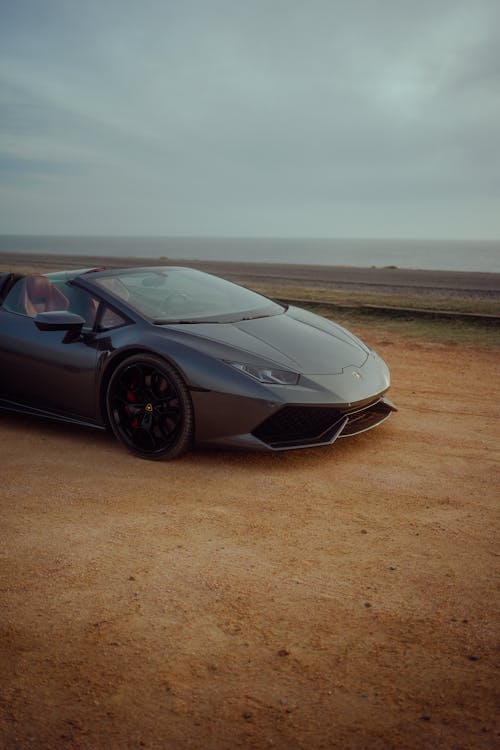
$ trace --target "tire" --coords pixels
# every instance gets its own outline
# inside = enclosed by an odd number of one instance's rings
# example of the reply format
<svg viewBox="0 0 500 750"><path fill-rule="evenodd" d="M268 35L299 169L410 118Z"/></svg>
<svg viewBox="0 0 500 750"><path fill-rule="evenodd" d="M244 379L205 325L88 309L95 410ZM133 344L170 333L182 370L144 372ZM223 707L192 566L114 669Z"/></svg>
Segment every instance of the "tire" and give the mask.
<svg viewBox="0 0 500 750"><path fill-rule="evenodd" d="M146 353L132 356L120 363L111 376L106 393L106 407L109 423L117 439L125 445L130 452L139 457L152 460L170 460L178 457L191 447L194 431L194 419L192 403L188 389L178 372L169 364L158 357Z"/></svg>

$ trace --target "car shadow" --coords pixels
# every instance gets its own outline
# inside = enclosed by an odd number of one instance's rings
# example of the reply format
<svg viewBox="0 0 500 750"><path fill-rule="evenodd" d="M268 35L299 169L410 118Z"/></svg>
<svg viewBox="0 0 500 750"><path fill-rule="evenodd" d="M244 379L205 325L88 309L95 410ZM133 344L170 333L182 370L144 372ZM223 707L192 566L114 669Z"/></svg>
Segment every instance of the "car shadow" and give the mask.
<svg viewBox="0 0 500 750"><path fill-rule="evenodd" d="M306 464L312 468L321 466L326 462L345 460L362 449L362 444L375 438L373 434L369 436L364 433L345 439L339 439L332 445L294 450L268 452L264 451L245 449L241 450L206 444L197 445L177 460L165 462L165 467L181 464L185 465L190 464L199 469L225 465L243 470L266 472L302 470ZM26 432L26 437L30 436L35 438L36 442L43 442L47 439L72 443L77 452L97 447L109 456L110 452L117 456L122 455L125 461L145 461L130 454L116 439L111 432L20 413L0 412L0 423L4 431L18 433ZM157 461L155 465L161 465L162 461Z"/></svg>

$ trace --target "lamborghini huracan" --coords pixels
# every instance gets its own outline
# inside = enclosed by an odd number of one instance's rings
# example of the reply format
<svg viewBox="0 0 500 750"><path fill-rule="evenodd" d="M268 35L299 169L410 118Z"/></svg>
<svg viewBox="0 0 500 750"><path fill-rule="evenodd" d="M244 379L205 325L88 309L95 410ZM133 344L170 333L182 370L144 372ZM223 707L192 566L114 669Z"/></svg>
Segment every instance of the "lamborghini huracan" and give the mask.
<svg viewBox="0 0 500 750"><path fill-rule="evenodd" d="M339 437L351 436L379 425L397 409L385 396L390 384L388 367L377 354L344 328L309 311L280 303L218 277L187 268L168 266L120 269L87 269L33 275L0 274L0 408L112 431L131 453L146 459L173 459L197 442L274 451L329 445Z"/></svg>

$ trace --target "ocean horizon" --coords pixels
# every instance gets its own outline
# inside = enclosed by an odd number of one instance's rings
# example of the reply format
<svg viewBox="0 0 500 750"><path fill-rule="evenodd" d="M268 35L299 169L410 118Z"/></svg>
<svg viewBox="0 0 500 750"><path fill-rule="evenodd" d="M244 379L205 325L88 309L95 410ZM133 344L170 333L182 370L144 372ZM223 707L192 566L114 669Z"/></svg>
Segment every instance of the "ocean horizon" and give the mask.
<svg viewBox="0 0 500 750"><path fill-rule="evenodd" d="M238 262L299 264L333 266L374 267L395 266L406 269L449 270L455 271L500 273L500 240L347 239L287 238L176 237L23 235L0 235L0 253L22 253L78 255L147 258Z"/></svg>

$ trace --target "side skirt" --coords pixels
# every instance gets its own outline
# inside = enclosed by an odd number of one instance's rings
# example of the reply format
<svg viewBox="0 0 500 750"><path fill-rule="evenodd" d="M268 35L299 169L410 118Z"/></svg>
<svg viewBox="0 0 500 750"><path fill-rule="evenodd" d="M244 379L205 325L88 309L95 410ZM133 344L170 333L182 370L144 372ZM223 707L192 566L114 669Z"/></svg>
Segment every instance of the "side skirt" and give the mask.
<svg viewBox="0 0 500 750"><path fill-rule="evenodd" d="M107 431L104 425L79 418L75 416L60 414L46 410L36 408L5 399L0 398L0 410L8 412L19 413L51 420L68 424L73 424L102 431Z"/></svg>

